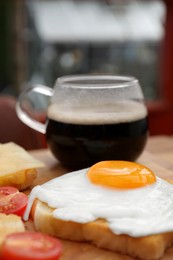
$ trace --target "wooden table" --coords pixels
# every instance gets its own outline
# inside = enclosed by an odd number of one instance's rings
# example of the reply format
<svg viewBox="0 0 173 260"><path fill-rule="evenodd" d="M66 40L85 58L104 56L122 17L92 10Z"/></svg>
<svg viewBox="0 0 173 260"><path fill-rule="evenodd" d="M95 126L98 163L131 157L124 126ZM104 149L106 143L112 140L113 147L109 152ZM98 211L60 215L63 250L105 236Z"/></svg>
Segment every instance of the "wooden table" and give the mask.
<svg viewBox="0 0 173 260"><path fill-rule="evenodd" d="M173 180L173 137L163 136L157 136L155 137L150 137L148 141L145 149L143 153L140 157L138 161L153 170L157 176L168 179ZM103 250L99 249L94 246L90 245L86 243L75 243L66 241L62 241L64 249L64 252L60 260L132 260L133 258L126 256L124 256ZM51 179L61 175L67 172L67 169L63 168L52 155L49 150L36 150L31 152L32 155L45 163L45 168L40 170L38 174L38 178L35 180L34 185L41 184ZM173 247L168 249L164 256L162 260L173 260Z"/></svg>

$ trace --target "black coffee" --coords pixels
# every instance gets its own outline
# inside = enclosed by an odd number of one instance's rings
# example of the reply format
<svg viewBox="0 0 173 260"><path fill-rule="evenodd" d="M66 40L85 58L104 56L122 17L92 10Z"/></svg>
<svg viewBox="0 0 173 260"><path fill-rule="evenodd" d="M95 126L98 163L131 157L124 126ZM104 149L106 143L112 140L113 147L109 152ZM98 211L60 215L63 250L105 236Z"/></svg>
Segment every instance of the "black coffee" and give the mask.
<svg viewBox="0 0 173 260"><path fill-rule="evenodd" d="M94 121L92 117L91 118L84 114L81 118L72 122L65 122L68 121L73 121L74 118L69 116L68 120L58 120L59 115L55 121L55 110L50 119L51 113L49 113L49 118L47 128L47 141L49 146L56 158L65 166L72 169L77 169L87 167L99 161L106 160L126 160L133 161L137 159L143 150L147 139L148 128L146 111L143 106L142 112L134 110L131 115L130 110L123 119L121 117L120 123L116 123L117 119L116 117L114 122L108 123L109 120L103 120L103 123L100 122L100 119L95 121L95 123L87 123L90 121ZM113 114L108 116L114 118L114 112ZM103 114L101 118L104 118ZM140 117L138 118L134 119L136 117ZM105 117L107 116L106 112Z"/></svg>

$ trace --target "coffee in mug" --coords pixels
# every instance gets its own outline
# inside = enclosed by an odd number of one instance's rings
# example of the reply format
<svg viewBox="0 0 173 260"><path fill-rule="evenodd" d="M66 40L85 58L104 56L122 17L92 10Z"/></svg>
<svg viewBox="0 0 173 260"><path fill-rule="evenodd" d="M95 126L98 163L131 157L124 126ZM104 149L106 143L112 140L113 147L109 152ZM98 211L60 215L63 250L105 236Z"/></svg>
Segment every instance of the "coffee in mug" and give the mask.
<svg viewBox="0 0 173 260"><path fill-rule="evenodd" d="M135 161L141 154L145 146L148 134L148 127L147 112L142 91L137 79L133 77L112 76L104 75L77 75L72 76L59 77L56 82L53 90L42 86L32 88L23 92L19 98L17 106L17 112L22 121L31 127L41 132L46 134L46 138L48 146L56 158L66 167L73 169L78 169L90 166L98 161L109 160L122 160ZM51 96L50 102L47 111L47 120L46 124L41 124L37 125L37 121L32 124L32 119L25 121L21 115L25 112L21 108L21 103L25 95L32 91L37 92L39 87L39 92L46 93Z"/></svg>

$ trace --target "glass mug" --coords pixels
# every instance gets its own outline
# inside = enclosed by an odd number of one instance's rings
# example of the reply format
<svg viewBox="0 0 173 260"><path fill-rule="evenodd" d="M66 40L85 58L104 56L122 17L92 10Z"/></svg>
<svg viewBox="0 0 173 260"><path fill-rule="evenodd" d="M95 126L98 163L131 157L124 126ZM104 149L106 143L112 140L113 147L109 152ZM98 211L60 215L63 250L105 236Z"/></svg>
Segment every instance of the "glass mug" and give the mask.
<svg viewBox="0 0 173 260"><path fill-rule="evenodd" d="M148 134L147 110L144 101L144 97L141 88L137 79L133 77L104 75L74 75L72 76L66 76L58 78L53 89L43 86L36 86L26 90L21 93L16 104L16 110L19 118L26 124L32 128L42 133L46 134L46 138L48 146L56 158L65 166L71 169L78 169L90 166L98 161L107 160L126 160L133 161L137 159L142 152L145 146ZM38 122L31 117L23 110L22 105L24 98L28 97L31 92L44 94L51 97L47 111L47 120L45 124Z"/></svg>

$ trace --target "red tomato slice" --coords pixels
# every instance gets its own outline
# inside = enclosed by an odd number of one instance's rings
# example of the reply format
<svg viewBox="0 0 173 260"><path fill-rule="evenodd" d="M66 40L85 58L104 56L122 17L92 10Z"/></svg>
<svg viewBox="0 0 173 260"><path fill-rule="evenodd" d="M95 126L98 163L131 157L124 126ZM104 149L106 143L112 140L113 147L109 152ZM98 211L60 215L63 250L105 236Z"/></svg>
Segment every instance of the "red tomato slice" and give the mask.
<svg viewBox="0 0 173 260"><path fill-rule="evenodd" d="M4 187L0 187L0 213L11 214L15 214L21 216L23 216L25 210L28 202L28 196L25 194L21 192L16 188L8 186L2 186Z"/></svg>
<svg viewBox="0 0 173 260"><path fill-rule="evenodd" d="M14 233L7 236L2 246L1 256L1 260L54 260L58 260L60 255L62 251L62 247L60 241L57 239L48 235L40 233L35 232L31 232L27 231L29 232Z"/></svg>

